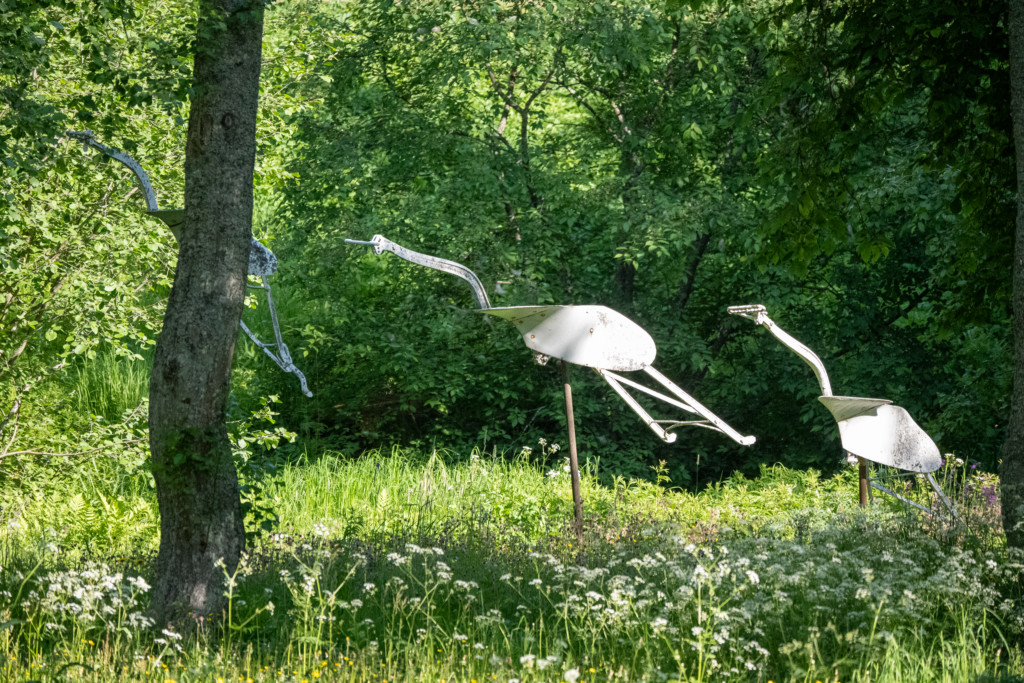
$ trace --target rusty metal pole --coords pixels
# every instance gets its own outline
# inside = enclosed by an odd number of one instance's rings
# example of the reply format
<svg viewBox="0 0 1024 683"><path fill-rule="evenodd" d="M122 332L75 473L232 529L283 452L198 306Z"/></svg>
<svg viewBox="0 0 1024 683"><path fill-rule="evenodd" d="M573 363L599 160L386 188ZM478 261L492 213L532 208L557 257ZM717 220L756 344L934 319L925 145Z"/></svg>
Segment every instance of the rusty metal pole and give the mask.
<svg viewBox="0 0 1024 683"><path fill-rule="evenodd" d="M858 458L859 466L859 505L862 507L866 507L868 502L868 477L866 460L863 458Z"/></svg>
<svg viewBox="0 0 1024 683"><path fill-rule="evenodd" d="M566 413L569 442L569 450L571 482L574 505L574 526L578 542L581 549L583 544L583 523L582 502L575 430L569 364L563 360L559 361L563 383L566 408Z"/></svg>

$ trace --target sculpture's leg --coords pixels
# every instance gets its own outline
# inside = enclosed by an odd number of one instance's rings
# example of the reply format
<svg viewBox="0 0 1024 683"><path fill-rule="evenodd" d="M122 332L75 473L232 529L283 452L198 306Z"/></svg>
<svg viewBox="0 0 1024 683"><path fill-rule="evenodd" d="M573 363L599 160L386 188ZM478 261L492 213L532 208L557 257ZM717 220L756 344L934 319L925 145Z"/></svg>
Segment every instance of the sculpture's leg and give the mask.
<svg viewBox="0 0 1024 683"><path fill-rule="evenodd" d="M253 343L258 347L280 367L283 371L293 373L299 379L302 393L308 397L312 397L312 394L308 388L305 376L293 362L289 350L282 337L269 283L266 276L261 276L263 287L254 287L265 291L275 337L275 344L269 345L260 341L244 322L240 322L240 326ZM271 345L276 348L277 354L270 350Z"/></svg>
<svg viewBox="0 0 1024 683"><path fill-rule="evenodd" d="M728 436L741 445L750 445L756 442L756 437L742 435L722 420L716 415L658 371L648 365L643 370L664 386L688 405L690 410L697 413L720 431Z"/></svg>
<svg viewBox="0 0 1024 683"><path fill-rule="evenodd" d="M596 369L596 371L627 404L630 408L634 410L655 434L666 443L672 443L677 439L677 435L666 431L644 409L622 386L619 382L624 382L654 395L663 400L668 400L668 398L608 371ZM674 405L689 410L689 408L673 401L669 401Z"/></svg>
<svg viewBox="0 0 1024 683"><path fill-rule="evenodd" d="M579 469L570 378L569 364L560 360L559 362L563 383L566 408L566 414L569 444L571 484L574 504L574 525L580 551L582 551L583 541L583 519Z"/></svg>
<svg viewBox="0 0 1024 683"><path fill-rule="evenodd" d="M725 434L741 445L750 445L756 441L756 437L741 435L726 423L659 372L648 366L643 369L678 398L671 397L608 370L594 369L662 440L668 443L674 442L677 436L660 425L668 423L670 429L676 426L696 426L708 428ZM690 421L668 420L655 420L621 385L625 385L668 404L699 416L704 419Z"/></svg>
<svg viewBox="0 0 1024 683"><path fill-rule="evenodd" d="M960 520L954 506L938 484L934 477L931 473L926 473L925 476L929 483L932 487L941 501L950 512L953 519Z"/></svg>

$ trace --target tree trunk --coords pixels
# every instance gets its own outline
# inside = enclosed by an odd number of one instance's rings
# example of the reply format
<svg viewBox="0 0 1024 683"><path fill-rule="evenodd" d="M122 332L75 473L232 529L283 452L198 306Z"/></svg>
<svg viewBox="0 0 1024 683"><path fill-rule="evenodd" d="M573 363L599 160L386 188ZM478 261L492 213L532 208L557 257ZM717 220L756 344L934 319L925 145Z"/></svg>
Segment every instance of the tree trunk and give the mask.
<svg viewBox="0 0 1024 683"><path fill-rule="evenodd" d="M676 297L677 313L682 314L685 310L696 284L697 270L710 242L711 232L709 227L707 232L699 233L695 238L691 246L691 250L684 271L684 276Z"/></svg>
<svg viewBox="0 0 1024 683"><path fill-rule="evenodd" d="M156 350L150 385L150 443L161 521L161 537L151 611L158 627L170 623L188 631L198 618L217 614L221 609L224 573L234 571L245 543L237 476L225 425L233 354L246 288L252 217L256 122L263 24L263 0L201 0L194 65L194 91L191 105L186 148L185 220L181 230L177 268Z"/></svg>
<svg viewBox="0 0 1024 683"><path fill-rule="evenodd" d="M1001 466L1001 499L1003 522L1009 546L1024 548L1024 0L1011 0L1009 4L1009 22L1011 101L1016 167L1017 208L1015 230L1015 249L1013 265L1013 289L1012 300L1014 344L1014 384L1009 421Z"/></svg>

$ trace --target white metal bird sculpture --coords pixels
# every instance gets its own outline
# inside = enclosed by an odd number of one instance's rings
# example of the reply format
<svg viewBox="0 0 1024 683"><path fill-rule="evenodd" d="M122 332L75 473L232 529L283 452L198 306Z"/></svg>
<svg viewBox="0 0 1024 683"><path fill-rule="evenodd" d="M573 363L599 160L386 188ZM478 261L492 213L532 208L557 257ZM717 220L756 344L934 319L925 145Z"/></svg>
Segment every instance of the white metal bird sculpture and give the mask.
<svg viewBox="0 0 1024 683"><path fill-rule="evenodd" d="M658 371L652 365L656 355L655 341L643 328L620 313L608 307L595 305L555 305L492 307L482 284L473 271L459 263L412 251L378 234L368 241L345 240L349 243L371 246L378 255L387 250L405 260L461 277L471 285L481 313L508 320L519 330L525 343L542 365L551 358L591 368L607 382L613 389L664 442L673 443L678 436L670 430L683 426L698 426L721 432L742 445L752 445L757 438L741 434ZM677 420L655 420L628 391L627 387L691 414L695 419ZM672 395L666 394L624 377L619 372L644 371Z"/></svg>
<svg viewBox="0 0 1024 683"><path fill-rule="evenodd" d="M904 408L893 405L891 400L883 399L833 395L828 375L821 360L813 351L780 328L768 315L764 305L744 305L727 308L729 313L751 320L764 327L782 343L793 351L811 367L819 383L821 394L818 400L829 410L838 425L842 444L845 451L861 460L862 505L864 501L866 487L870 486L927 512L931 511L869 478L862 461L868 461L907 472L924 475L944 505L955 514L951 503L931 474L942 466L942 459L937 445Z"/></svg>

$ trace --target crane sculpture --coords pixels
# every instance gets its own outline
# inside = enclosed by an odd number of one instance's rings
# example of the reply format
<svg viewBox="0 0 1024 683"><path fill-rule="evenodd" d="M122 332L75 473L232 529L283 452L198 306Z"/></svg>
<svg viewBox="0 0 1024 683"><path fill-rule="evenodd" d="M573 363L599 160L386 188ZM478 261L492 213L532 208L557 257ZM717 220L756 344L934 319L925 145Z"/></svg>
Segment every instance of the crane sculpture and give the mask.
<svg viewBox="0 0 1024 683"><path fill-rule="evenodd" d="M565 395L569 441L570 463L577 535L582 542L582 509L569 371L569 364L589 367L607 382L611 387L660 439L672 444L678 436L670 430L684 426L697 426L721 432L741 445L752 445L756 437L741 434L653 367L656 351L654 340L642 327L611 308L597 305L548 305L492 307L482 284L473 271L459 263L412 251L378 234L368 241L345 239L347 243L371 246L377 255L388 252L413 263L455 275L467 281L473 289L479 312L509 321L515 326L538 363L543 365L553 358L559 361ZM629 392L627 387L690 414L685 420L655 420ZM667 393L645 386L618 373L642 371L659 383Z"/></svg>
<svg viewBox="0 0 1024 683"><path fill-rule="evenodd" d="M268 277L278 270L278 262L276 256L252 236L249 258L248 275L260 278L262 285L248 285L249 288L262 290L266 298L275 337L275 343L267 344L258 339L244 321L240 321L240 327L253 343L259 348L285 372L296 374L304 395L312 397L305 376L293 362L289 350L282 337ZM166 224L176 239L180 240L180 228L184 221L184 209L159 210L155 193L146 172L138 162L127 154L98 142L91 130L69 131L65 135L81 142L85 152L91 147L121 163L133 172L142 190L147 206L147 214L156 217Z"/></svg>
<svg viewBox="0 0 1024 683"><path fill-rule="evenodd" d="M910 473L923 475L944 505L955 518L956 512L932 474L942 466L942 459L937 445L904 408L893 405L891 400L883 399L833 395L831 385L823 362L813 351L780 328L768 315L764 305L729 306L728 313L751 320L764 327L782 343L793 351L812 368L821 389L819 400L830 412L838 424L842 446L847 453L857 458L859 466L859 497L861 505L866 505L869 486L929 513L933 511L880 484L868 474L867 461Z"/></svg>

